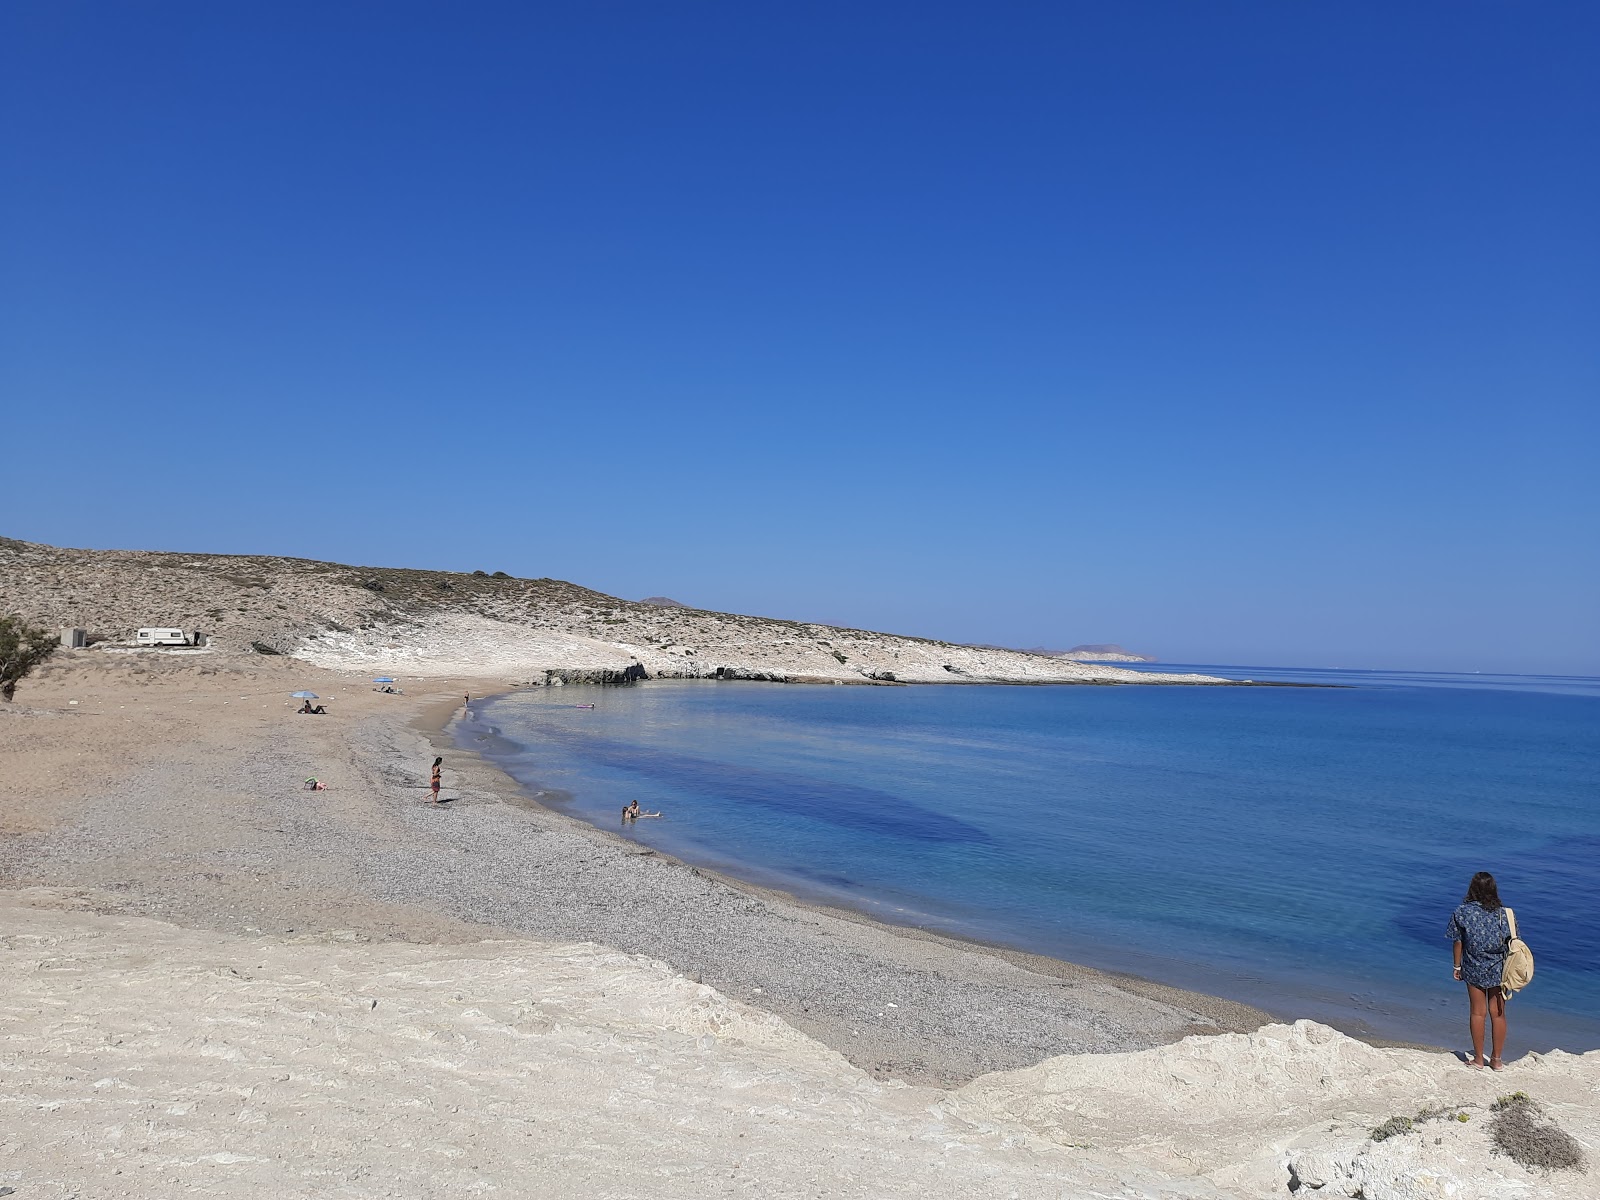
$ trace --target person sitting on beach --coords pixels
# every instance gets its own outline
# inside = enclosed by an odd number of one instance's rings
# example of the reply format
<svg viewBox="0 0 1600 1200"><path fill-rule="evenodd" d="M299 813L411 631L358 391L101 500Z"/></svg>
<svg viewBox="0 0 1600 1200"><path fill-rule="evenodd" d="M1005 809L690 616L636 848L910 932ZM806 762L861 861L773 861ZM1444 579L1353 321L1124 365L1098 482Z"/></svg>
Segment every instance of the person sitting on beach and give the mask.
<svg viewBox="0 0 1600 1200"><path fill-rule="evenodd" d="M636 799L622 809L622 817L626 820L636 819L642 817L662 817L662 812L645 812L640 810L639 803Z"/></svg>
<svg viewBox="0 0 1600 1200"><path fill-rule="evenodd" d="M1503 1068L1502 1055L1506 1035L1505 996L1502 980L1511 931L1505 910L1498 895L1496 880L1490 872L1479 872L1472 877L1464 902L1454 910L1447 927L1447 935L1453 940L1454 978L1466 984L1469 998L1469 1031L1475 1055L1468 1065L1478 1069L1486 1065L1483 1054L1486 1025L1492 1025L1492 1055L1487 1065L1497 1071Z"/></svg>

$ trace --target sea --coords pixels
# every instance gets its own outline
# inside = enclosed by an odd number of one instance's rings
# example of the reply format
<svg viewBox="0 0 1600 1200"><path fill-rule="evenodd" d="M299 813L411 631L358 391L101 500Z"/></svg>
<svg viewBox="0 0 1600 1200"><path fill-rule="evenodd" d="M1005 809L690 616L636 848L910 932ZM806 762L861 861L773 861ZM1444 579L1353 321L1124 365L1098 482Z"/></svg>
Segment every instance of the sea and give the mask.
<svg viewBox="0 0 1600 1200"><path fill-rule="evenodd" d="M1044 954L1250 1003L1283 1018L1311 1017L1352 1033L1454 1048L1464 1044L1465 994L1451 978L1446 923L1474 871L1492 870L1537 959L1534 982L1511 1002L1510 1052L1600 1049L1600 678L1167 665L1153 666L1285 686L810 686L718 681L649 681L629 687L542 687L481 702L454 730L460 744L489 755L541 802L701 867L892 922ZM632 799L662 818L622 823L619 810Z"/></svg>

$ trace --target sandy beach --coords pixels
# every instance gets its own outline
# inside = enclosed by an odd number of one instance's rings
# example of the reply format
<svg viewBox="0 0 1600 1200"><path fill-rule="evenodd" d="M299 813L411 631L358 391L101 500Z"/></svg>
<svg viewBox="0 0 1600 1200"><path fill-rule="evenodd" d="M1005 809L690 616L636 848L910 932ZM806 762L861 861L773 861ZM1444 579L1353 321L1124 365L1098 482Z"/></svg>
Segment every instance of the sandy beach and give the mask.
<svg viewBox="0 0 1600 1200"><path fill-rule="evenodd" d="M949 1087L988 1071L1029 1066L1053 1054L1140 1049L1196 1033L1254 1029L1269 1017L1244 1005L869 920L721 879L536 804L490 762L457 749L443 731L469 693L482 697L507 685L482 677L429 680L398 697L375 692L367 680L267 658L219 668L196 656L84 654L64 661L26 692L38 716L11 715L25 799L11 808L3 866L12 885L77 889L95 908L231 933L300 936L336 932L363 940L456 941L492 936L594 941L663 961L675 970L783 1018L877 1076ZM426 779L433 754L444 754L447 806L427 804ZM305 687L324 697L328 717L297 717L287 693ZM307 793L302 781L314 775L328 790Z"/></svg>
<svg viewBox="0 0 1600 1200"><path fill-rule="evenodd" d="M0 713L8 798L0 847L8 979L0 1182L26 1196L459 1194L463 1189L596 1195L1078 1195L1139 1197L1253 1195L1285 1187L1290 1150L1357 1189L1417 1164L1371 1160L1367 1112L1428 1100L1486 1106L1497 1085L1440 1053L1368 1047L1317 1025L1281 1026L1243 1005L872 921L731 883L535 804L491 764L450 744L443 731L468 693L481 697L513 681L469 677L404 681L406 696L379 694L367 678L264 655L64 653ZM1514 1076L1548 1083L1540 1099L1574 1114L1600 1092L1600 1057L1555 1054L1514 1065ZM427 767L442 752L447 806L427 803ZM330 715L299 717L289 691L316 690ZM1453 1154L1487 1162L1487 1149L1451 1128ZM1592 1137L1595 1118L1567 1115L1562 1123ZM1561 1179L1532 1194L1583 1195Z"/></svg>

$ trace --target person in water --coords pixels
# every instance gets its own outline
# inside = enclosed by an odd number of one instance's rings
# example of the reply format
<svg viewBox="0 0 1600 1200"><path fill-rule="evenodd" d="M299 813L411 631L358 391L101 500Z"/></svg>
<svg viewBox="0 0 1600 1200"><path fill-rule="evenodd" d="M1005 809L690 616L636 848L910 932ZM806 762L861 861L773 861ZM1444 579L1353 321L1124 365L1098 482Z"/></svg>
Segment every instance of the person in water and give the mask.
<svg viewBox="0 0 1600 1200"><path fill-rule="evenodd" d="M639 803L636 799L622 809L622 816L624 820L630 820L642 817L650 818L663 816L661 812L644 812L640 810Z"/></svg>
<svg viewBox="0 0 1600 1200"><path fill-rule="evenodd" d="M1487 1025L1492 1025L1492 1055L1487 1065L1497 1071L1503 1068L1502 1056L1506 1034L1505 1001L1502 978L1511 929L1492 874L1480 871L1472 877L1464 902L1454 910L1447 927L1447 935L1453 940L1454 978L1466 984L1469 1000L1469 1030L1475 1055L1468 1065L1478 1069L1486 1065L1483 1053Z"/></svg>

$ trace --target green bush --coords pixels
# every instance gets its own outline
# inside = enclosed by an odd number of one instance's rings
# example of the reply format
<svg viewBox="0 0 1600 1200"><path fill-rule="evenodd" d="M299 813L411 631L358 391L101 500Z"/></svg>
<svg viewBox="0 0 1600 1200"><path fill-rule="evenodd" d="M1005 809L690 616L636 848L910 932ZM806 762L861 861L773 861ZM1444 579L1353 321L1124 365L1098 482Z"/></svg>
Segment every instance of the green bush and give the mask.
<svg viewBox="0 0 1600 1200"><path fill-rule="evenodd" d="M0 699L9 702L13 700L17 684L59 648L59 639L47 629L31 626L18 617L0 615Z"/></svg>

